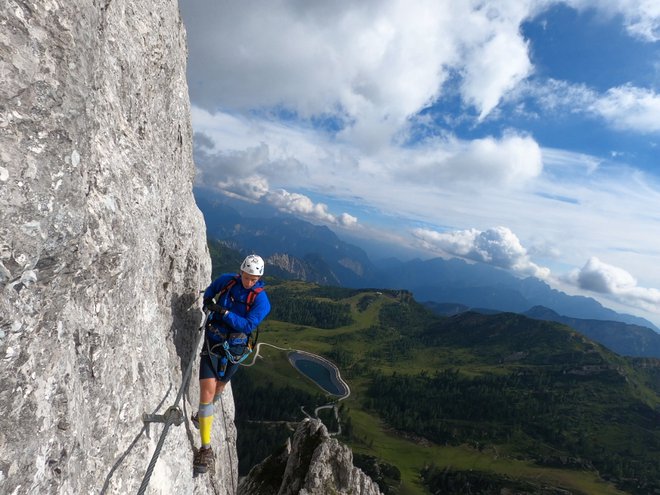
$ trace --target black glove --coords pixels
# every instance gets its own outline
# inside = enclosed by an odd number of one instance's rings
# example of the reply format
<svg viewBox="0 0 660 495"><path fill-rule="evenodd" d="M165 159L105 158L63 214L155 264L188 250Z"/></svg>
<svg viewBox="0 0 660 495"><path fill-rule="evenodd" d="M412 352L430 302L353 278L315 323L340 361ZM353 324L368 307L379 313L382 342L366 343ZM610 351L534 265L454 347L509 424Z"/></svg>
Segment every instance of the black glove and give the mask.
<svg viewBox="0 0 660 495"><path fill-rule="evenodd" d="M210 312L219 312L221 316L224 316L224 314L227 310L223 307L222 306L215 303L212 298L209 298L204 300L203 309Z"/></svg>
<svg viewBox="0 0 660 495"><path fill-rule="evenodd" d="M219 310L220 309L220 305L219 307L212 298L208 298L203 300L203 309L210 312Z"/></svg>

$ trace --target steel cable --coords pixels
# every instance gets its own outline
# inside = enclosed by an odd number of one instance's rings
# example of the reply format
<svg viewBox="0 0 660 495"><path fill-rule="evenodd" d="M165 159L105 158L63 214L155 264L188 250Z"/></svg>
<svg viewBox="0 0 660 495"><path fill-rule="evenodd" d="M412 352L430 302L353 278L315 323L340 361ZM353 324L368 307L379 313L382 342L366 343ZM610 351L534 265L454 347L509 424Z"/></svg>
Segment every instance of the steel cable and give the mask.
<svg viewBox="0 0 660 495"><path fill-rule="evenodd" d="M208 316L205 312L204 318L200 327L193 346L193 352L183 376L182 383L177 395L175 402L166 412L165 417L165 424L159 439L155 450L144 476L140 487L138 491L138 495L144 495L157 461L160 455L164 442L170 427L178 420L182 420L181 412L178 408L178 404L183 396L184 391L189 381L201 337L204 333L204 329Z"/></svg>

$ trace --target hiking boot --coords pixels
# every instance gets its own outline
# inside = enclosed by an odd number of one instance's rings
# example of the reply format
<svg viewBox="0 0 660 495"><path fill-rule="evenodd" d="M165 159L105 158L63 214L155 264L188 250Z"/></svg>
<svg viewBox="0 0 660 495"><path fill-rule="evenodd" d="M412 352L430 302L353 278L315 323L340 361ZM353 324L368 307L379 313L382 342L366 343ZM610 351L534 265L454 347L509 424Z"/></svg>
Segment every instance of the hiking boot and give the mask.
<svg viewBox="0 0 660 495"><path fill-rule="evenodd" d="M195 453L193 463L193 469L195 473L206 473L213 466L214 460L214 456L212 448L208 447L209 448L201 448Z"/></svg>
<svg viewBox="0 0 660 495"><path fill-rule="evenodd" d="M195 412L191 417L191 421L195 428L199 430L200 426L199 421L198 412Z"/></svg>

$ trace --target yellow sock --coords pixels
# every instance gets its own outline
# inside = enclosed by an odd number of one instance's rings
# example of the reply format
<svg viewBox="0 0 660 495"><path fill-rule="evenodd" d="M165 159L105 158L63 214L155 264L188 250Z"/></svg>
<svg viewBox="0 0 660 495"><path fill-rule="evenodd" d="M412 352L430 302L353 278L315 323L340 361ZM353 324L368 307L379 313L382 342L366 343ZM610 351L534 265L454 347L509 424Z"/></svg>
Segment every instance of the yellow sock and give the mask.
<svg viewBox="0 0 660 495"><path fill-rule="evenodd" d="M200 403L198 414L201 443L202 448L210 447L211 443L211 430L213 419L213 403Z"/></svg>

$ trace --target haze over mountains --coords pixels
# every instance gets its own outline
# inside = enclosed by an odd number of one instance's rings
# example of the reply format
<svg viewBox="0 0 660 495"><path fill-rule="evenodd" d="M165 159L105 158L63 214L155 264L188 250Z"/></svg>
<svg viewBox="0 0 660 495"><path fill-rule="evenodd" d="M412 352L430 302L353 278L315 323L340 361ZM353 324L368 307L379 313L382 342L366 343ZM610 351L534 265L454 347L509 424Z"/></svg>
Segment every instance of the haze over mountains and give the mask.
<svg viewBox="0 0 660 495"><path fill-rule="evenodd" d="M534 277L520 279L503 270L479 263L468 263L459 259L416 259L405 261L395 258L372 261L363 249L340 239L335 233L325 226L318 226L291 216L260 215L258 210L242 214L236 208L210 197L198 190L196 194L197 203L204 214L209 238L219 240L235 249L258 252L269 259L270 274L281 277L305 280L322 284L357 288L368 287L409 289L418 301L433 303L451 303L465 311L475 307L482 311L523 313L532 318L556 321L570 326L621 354L660 357L660 336L658 328L646 319L632 315L619 313L604 306L594 299L582 296L573 296L551 288L548 284Z"/></svg>

